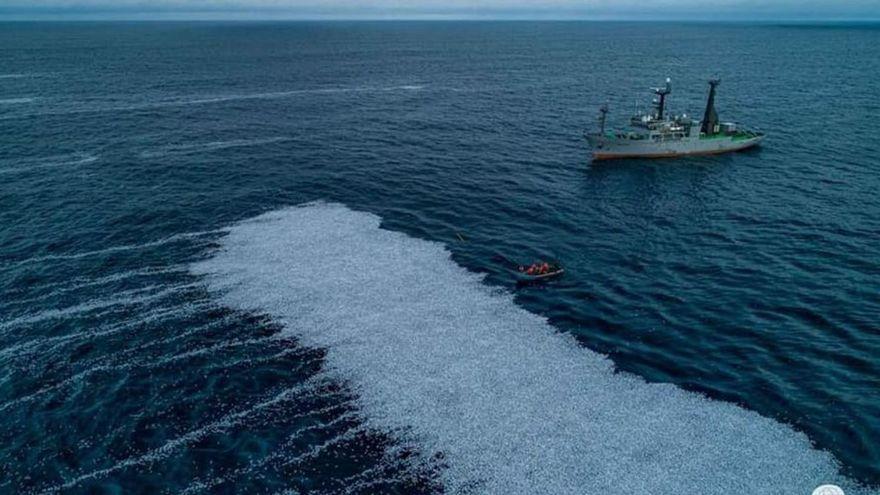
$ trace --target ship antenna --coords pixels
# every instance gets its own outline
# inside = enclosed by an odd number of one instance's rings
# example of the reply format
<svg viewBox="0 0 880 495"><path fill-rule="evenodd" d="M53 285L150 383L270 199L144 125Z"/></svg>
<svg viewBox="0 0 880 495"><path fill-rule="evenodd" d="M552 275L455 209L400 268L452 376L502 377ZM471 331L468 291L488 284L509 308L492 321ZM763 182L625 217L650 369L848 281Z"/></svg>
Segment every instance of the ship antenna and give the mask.
<svg viewBox="0 0 880 495"><path fill-rule="evenodd" d="M609 110L608 103L604 103L599 109L600 113L599 118L600 130L600 134L604 136L605 130L606 117Z"/></svg>

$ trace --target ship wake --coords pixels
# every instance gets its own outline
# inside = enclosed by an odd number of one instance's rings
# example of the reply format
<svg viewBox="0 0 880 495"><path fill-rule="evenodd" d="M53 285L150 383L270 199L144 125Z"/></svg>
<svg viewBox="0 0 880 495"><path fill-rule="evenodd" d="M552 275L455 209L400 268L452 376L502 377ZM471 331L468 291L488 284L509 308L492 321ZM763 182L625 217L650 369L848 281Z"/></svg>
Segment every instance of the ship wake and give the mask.
<svg viewBox="0 0 880 495"><path fill-rule="evenodd" d="M389 433L402 445L415 448L424 459L435 459L440 480L449 493L659 493L809 493L821 483L836 482L855 492L859 491L840 475L833 457L812 447L807 437L787 426L731 404L708 399L667 384L649 384L638 377L616 372L607 357L583 348L539 317L517 306L510 295L484 285L480 277L455 264L442 245L382 229L378 217L339 205L318 203L271 212L231 227L214 256L191 266L224 303L234 308L268 314L306 345L326 349L326 374L351 386L367 428Z"/></svg>

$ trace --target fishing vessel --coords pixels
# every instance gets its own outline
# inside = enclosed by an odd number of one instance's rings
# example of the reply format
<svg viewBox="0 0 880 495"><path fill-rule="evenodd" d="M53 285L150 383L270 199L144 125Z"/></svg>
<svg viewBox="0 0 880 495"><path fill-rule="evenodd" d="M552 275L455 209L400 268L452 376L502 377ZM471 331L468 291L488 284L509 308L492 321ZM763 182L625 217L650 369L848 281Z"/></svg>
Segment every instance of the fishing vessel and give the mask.
<svg viewBox="0 0 880 495"><path fill-rule="evenodd" d="M630 158L658 158L716 154L743 150L757 145L764 139L762 133L740 128L735 122L720 122L714 106L716 92L720 79L710 79L708 97L702 121L697 122L685 115L671 116L666 115L667 96L671 93L671 81L667 78L665 86L654 90L653 113L637 113L629 120L634 130L628 131L606 131L605 127L608 108L606 104L600 108L599 123L599 132L584 134L593 148L593 160L600 160Z"/></svg>

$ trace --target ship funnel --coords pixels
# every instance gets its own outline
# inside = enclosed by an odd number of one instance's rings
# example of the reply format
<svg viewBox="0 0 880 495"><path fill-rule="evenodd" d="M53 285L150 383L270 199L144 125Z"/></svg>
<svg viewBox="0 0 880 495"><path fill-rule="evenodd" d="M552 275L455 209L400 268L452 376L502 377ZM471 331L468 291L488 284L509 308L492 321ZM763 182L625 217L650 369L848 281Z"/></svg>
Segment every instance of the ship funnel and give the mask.
<svg viewBox="0 0 880 495"><path fill-rule="evenodd" d="M701 132L706 135L712 135L716 133L716 128L719 120L714 105L716 91L716 87L720 84L720 79L712 79L708 81L710 88L701 128Z"/></svg>

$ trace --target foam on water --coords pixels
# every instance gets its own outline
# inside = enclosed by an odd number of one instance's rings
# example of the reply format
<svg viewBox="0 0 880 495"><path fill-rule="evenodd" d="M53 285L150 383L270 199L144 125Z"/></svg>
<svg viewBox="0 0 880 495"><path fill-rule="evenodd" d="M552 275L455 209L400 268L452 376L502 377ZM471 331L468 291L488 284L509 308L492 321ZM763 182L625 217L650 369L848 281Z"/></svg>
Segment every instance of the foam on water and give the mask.
<svg viewBox="0 0 880 495"><path fill-rule="evenodd" d="M268 313L307 346L326 348L327 373L354 389L367 426L392 434L401 444L415 446L425 458L442 452L441 480L449 492L514 493L702 493L808 493L820 483L835 482L858 494L860 489L839 474L837 464L830 454L814 449L807 437L787 426L734 405L709 399L666 384L649 384L635 376L616 372L607 357L583 348L539 317L517 306L510 295L483 285L480 277L453 263L443 246L379 228L380 218L338 205L317 203L271 212L233 226L212 258L193 264L192 271L202 276L225 303L237 309Z"/></svg>

